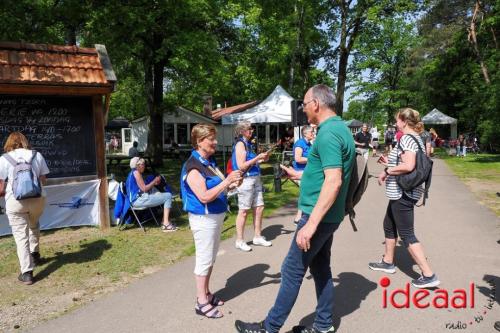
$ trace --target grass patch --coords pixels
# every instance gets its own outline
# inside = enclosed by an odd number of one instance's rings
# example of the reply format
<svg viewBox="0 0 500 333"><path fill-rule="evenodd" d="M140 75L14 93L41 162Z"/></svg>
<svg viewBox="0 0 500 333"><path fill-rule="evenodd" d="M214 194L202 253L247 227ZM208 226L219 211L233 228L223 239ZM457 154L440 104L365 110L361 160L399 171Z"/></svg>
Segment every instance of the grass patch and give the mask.
<svg viewBox="0 0 500 333"><path fill-rule="evenodd" d="M195 254L192 235L188 227L187 214L179 215L176 208L172 209L173 220L181 227L178 232L166 234L149 222L146 233L134 226L121 231L114 227L105 233L94 227L75 227L41 232L41 252L46 261L33 272L38 282L28 288L18 282L19 267L14 240L11 236L0 237L0 331L12 330L15 324L24 328L31 327L43 320L54 317L90 301L102 294L118 289L132 280L151 273L174 263L183 257ZM264 216L269 216L277 209L297 198L299 188L290 182L284 184L282 193L271 192L272 184L272 165L263 165L263 182L267 191L264 194L266 205ZM178 191L181 161L169 160L162 169L157 170L166 176L174 191ZM233 203L232 211L224 222L222 238L226 239L235 235L235 221L237 210ZM112 171L118 180L124 180L126 171L118 168Z"/></svg>
<svg viewBox="0 0 500 333"><path fill-rule="evenodd" d="M450 168L471 190L478 198L480 202L494 211L497 216L500 216L500 198L497 194L500 190L500 155L496 154L468 154L465 158L461 158L454 156L449 156L444 149L436 149L436 154L439 158L443 159Z"/></svg>

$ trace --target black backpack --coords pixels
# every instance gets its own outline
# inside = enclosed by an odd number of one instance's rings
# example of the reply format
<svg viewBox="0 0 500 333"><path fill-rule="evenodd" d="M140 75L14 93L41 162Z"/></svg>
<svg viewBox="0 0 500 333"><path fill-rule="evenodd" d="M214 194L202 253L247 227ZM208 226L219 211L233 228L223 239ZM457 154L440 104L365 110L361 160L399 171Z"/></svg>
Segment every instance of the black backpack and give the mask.
<svg viewBox="0 0 500 333"><path fill-rule="evenodd" d="M359 202L367 187L368 183L369 176L367 160L363 156L356 148L356 154L353 165L349 183L349 186L346 198L345 211L345 215L349 215L349 219L352 227L354 231L358 231L354 221L356 214L354 210L355 205Z"/></svg>
<svg viewBox="0 0 500 333"><path fill-rule="evenodd" d="M416 164L414 170L409 173L396 176L396 181L399 186L405 191L410 191L425 182L423 202L420 206L425 204L426 200L428 197L428 193L431 183L432 175L433 161L426 155L425 150L418 141L413 135L409 134L409 136L418 144L419 149L416 153ZM399 163L399 155L398 153L396 165L400 164ZM399 143L398 144L398 149L402 149Z"/></svg>

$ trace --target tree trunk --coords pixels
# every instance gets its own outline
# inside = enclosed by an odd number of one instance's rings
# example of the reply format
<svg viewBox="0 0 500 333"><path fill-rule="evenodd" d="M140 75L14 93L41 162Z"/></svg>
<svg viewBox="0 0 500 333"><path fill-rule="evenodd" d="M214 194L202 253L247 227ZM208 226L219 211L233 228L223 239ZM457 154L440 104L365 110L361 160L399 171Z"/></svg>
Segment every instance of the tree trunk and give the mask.
<svg viewBox="0 0 500 333"><path fill-rule="evenodd" d="M480 0L476 0L473 16L471 20L468 37L469 41L472 45L479 62L484 79L487 84L490 84L490 81L488 71L480 52L477 41L476 32L476 22L477 16L481 8Z"/></svg>
<svg viewBox="0 0 500 333"><path fill-rule="evenodd" d="M338 68L337 90L336 95L336 111L337 115L342 116L343 112L344 96L346 80L348 63L349 54L346 49L341 47Z"/></svg>
<svg viewBox="0 0 500 333"><path fill-rule="evenodd" d="M338 72L337 86L336 97L336 113L341 117L343 113L343 106L345 86L346 80L349 52L347 48L347 36L348 6L344 1L340 1L341 17L341 31L339 47L340 57L339 55Z"/></svg>
<svg viewBox="0 0 500 333"><path fill-rule="evenodd" d="M65 32L65 44L68 45L76 45L77 38L76 35L76 28L74 27L66 27Z"/></svg>
<svg viewBox="0 0 500 333"><path fill-rule="evenodd" d="M290 64L289 77L289 83L288 88L291 93L293 90L294 80L295 68L298 56L301 51L301 45L303 29L305 7L303 3L298 14L296 38L295 49L293 50L292 57ZM297 3L295 7L295 12L297 12Z"/></svg>
<svg viewBox="0 0 500 333"><path fill-rule="evenodd" d="M150 138L149 138L151 150L151 157L155 166L163 166L163 110L162 106L163 102L163 88L164 66L163 61L155 61L153 68L153 107L150 114Z"/></svg>

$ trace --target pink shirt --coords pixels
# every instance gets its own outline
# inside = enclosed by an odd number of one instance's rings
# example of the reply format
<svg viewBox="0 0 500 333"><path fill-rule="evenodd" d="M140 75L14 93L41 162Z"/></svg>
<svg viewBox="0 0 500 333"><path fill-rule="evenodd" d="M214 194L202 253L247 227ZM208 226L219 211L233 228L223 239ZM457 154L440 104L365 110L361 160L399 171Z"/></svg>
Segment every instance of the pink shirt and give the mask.
<svg viewBox="0 0 500 333"><path fill-rule="evenodd" d="M399 130L398 129L395 136L397 141L399 142L402 136L403 136L403 132Z"/></svg>

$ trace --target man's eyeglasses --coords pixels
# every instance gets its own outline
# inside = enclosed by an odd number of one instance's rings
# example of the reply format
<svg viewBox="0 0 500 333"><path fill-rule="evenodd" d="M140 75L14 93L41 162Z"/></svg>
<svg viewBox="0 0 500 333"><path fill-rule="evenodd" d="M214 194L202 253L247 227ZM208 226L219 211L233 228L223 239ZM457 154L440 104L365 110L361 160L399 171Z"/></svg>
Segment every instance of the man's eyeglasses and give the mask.
<svg viewBox="0 0 500 333"><path fill-rule="evenodd" d="M303 102L302 107L305 108L307 104L308 104L314 101L316 99L311 99L311 100L307 102Z"/></svg>

